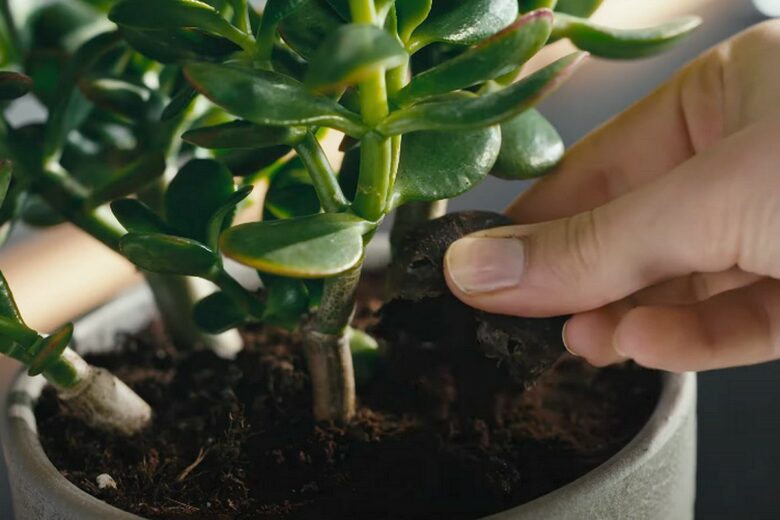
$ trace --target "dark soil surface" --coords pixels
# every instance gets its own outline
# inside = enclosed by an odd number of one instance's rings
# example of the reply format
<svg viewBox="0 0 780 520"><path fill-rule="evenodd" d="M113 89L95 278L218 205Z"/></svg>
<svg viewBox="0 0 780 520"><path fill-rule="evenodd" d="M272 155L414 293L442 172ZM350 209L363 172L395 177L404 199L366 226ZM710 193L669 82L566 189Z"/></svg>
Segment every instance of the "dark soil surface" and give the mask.
<svg viewBox="0 0 780 520"><path fill-rule="evenodd" d="M118 438L93 431L64 414L53 393L47 389L37 407L41 441L52 462L76 485L116 506L148 518L159 519L472 519L520 504L569 483L612 456L640 430L658 400L660 374L630 365L596 370L566 355L527 392L512 384L504 369L477 351L401 342L390 349L374 380L359 390L360 404L356 420L347 427L313 424L310 412L310 389L298 336L279 330L247 330L248 347L231 363L207 353L177 354L154 326L139 335L117 338L123 353L90 357L93 363L110 368L143 396L155 410L154 427L132 439ZM98 490L95 477L106 472L117 482L117 490ZM357 317L363 325L370 325L378 302L373 298Z"/></svg>

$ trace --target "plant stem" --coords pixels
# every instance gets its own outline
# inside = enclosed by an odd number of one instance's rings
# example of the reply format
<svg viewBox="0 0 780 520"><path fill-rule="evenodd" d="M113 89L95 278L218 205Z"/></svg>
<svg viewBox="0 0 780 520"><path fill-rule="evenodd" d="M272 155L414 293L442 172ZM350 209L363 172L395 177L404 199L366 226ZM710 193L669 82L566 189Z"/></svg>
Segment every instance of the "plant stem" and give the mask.
<svg viewBox="0 0 780 520"><path fill-rule="evenodd" d="M358 184L353 209L358 215L375 222L384 215L392 174L392 146L390 140L369 133L361 141L361 163ZM365 123L370 127L374 127L388 115L389 111L385 73L382 67L370 72L365 80L359 86L361 114ZM370 24L378 24L377 16L373 0L349 0L352 17L355 23Z"/></svg>
<svg viewBox="0 0 780 520"><path fill-rule="evenodd" d="M8 46L10 61L16 62L20 62L22 57L21 44L21 39L15 23L15 21L9 5L8 0L0 0L0 19L4 20L6 26L8 38Z"/></svg>
<svg viewBox="0 0 780 520"><path fill-rule="evenodd" d="M335 173L316 137L312 132L308 131L304 139L294 147L307 169L323 209L327 212L338 212L343 211L349 207L349 203L342 191Z"/></svg>
<svg viewBox="0 0 780 520"><path fill-rule="evenodd" d="M325 280L324 291L319 309L303 328L304 347L312 383L314 405L313 410L315 420L320 421L348 422L355 414L355 381L347 329L348 324L353 314L356 288L360 278L361 267L359 266L345 274Z"/></svg>

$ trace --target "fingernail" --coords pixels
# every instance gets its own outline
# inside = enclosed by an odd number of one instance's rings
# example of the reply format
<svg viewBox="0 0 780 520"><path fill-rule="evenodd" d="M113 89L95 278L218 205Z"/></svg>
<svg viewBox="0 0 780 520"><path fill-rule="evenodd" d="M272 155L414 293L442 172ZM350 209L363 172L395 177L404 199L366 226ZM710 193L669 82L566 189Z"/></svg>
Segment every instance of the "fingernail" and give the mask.
<svg viewBox="0 0 780 520"><path fill-rule="evenodd" d="M490 292L510 288L517 285L521 280L525 258L524 246L521 240L512 238L466 237L457 241L450 246L446 258L446 265L451 279L462 292L469 294Z"/></svg>
<svg viewBox="0 0 780 520"><path fill-rule="evenodd" d="M576 357L580 357L569 345L566 333L569 322L568 319L564 324L561 331L562 341L565 348L570 354Z"/></svg>

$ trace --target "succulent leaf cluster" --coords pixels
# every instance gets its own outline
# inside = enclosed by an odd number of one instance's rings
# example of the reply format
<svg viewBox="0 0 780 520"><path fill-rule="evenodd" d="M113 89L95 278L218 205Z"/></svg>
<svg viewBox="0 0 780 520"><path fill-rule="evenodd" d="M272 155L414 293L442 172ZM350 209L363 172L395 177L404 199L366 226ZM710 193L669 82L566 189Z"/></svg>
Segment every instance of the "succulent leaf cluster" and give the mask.
<svg viewBox="0 0 780 520"><path fill-rule="evenodd" d="M253 321L293 327L313 313L317 332L346 338L351 304L365 249L385 216L410 204L427 204L459 196L491 174L508 180L543 176L561 159L564 147L556 130L534 107L564 81L588 53L607 58L635 58L657 53L687 35L699 22L687 17L653 28L626 31L603 27L588 20L601 0L271 0L259 12L246 0L74 0L33 6L25 0L0 0L0 102L6 103L31 92L48 113L45 122L16 126L0 120L0 158L13 162L14 175L0 210L0 223L6 231L19 219L38 226L69 220L149 273L206 278L220 289L199 301L192 311L197 325L211 334ZM242 287L224 268L223 255L258 270L265 289L260 299ZM565 38L581 49L525 74L526 65L548 45ZM342 156L338 162L322 147L325 136L339 132ZM249 217L234 225L235 213L243 207Z"/></svg>

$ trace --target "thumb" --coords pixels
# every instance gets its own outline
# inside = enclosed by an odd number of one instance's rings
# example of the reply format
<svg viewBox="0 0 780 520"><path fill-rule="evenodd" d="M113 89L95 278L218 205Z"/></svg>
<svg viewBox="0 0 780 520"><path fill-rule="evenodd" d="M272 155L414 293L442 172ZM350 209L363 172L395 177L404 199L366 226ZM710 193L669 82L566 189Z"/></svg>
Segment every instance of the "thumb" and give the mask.
<svg viewBox="0 0 780 520"><path fill-rule="evenodd" d="M757 226L750 215L767 215L757 197L770 201L773 174L771 157L756 159L761 154L751 153L761 134L747 132L729 139L711 153L700 154L667 174L638 189L595 209L566 218L540 224L513 226L483 231L455 242L445 256L445 273L448 284L453 293L467 304L494 313L532 317L577 313L601 307L663 280L696 272L720 272L737 265L746 270L771 276L777 273L761 272L763 266L778 266L780 258L767 258L780 253L780 248L767 245L756 249L762 258L746 263L751 255L741 250L747 244L763 242L749 237L768 228L765 217ZM753 169L752 182L734 182L741 165ZM740 208L740 201L753 200L748 208Z"/></svg>

